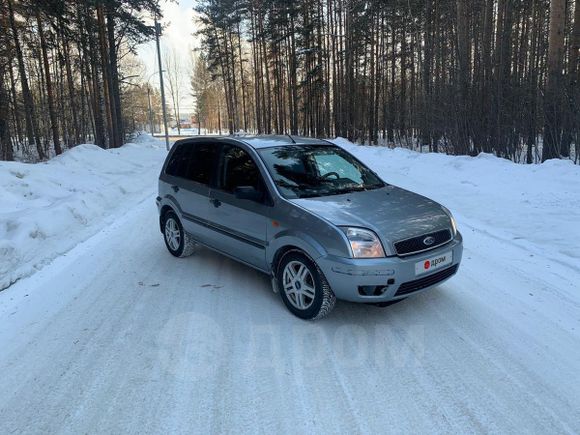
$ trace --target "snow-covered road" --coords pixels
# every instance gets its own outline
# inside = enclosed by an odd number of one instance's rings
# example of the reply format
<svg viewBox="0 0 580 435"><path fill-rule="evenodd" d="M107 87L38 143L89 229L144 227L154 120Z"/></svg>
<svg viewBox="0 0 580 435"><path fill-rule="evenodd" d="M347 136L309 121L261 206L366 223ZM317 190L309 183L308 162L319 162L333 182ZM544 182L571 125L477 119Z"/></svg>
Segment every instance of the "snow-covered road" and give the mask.
<svg viewBox="0 0 580 435"><path fill-rule="evenodd" d="M158 229L153 188L150 195L92 237L35 274L0 292L0 433L242 433L335 433L424 432L580 433L580 271L576 263L546 257L514 240L480 228L478 221L457 210L466 242L464 260L458 275L439 288L387 308L339 303L331 316L321 322L304 322L292 316L270 288L268 277L205 249L186 259L176 259L167 253Z"/></svg>

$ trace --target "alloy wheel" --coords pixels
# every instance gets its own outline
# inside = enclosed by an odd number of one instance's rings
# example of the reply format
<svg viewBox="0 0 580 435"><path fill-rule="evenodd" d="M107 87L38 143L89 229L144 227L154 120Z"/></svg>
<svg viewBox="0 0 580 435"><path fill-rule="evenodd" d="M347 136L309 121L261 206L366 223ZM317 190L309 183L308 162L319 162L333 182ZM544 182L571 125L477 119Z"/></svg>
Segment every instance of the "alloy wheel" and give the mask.
<svg viewBox="0 0 580 435"><path fill-rule="evenodd" d="M308 267L300 261L290 261L285 267L283 273L283 289L288 299L293 306L300 310L308 309L314 301L315 293L315 281Z"/></svg>
<svg viewBox="0 0 580 435"><path fill-rule="evenodd" d="M177 251L179 248L181 240L181 233L179 227L177 223L174 218L168 218L165 224L165 237L168 245L173 251Z"/></svg>

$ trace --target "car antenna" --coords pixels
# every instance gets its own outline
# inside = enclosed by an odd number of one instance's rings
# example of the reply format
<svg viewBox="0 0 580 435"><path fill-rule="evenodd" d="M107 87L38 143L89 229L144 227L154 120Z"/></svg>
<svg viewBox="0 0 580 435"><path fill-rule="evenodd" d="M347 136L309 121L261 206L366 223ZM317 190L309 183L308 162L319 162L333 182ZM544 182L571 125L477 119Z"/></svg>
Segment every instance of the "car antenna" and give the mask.
<svg viewBox="0 0 580 435"><path fill-rule="evenodd" d="M296 145L296 142L291 135L287 134L287 135L294 145L295 143Z"/></svg>

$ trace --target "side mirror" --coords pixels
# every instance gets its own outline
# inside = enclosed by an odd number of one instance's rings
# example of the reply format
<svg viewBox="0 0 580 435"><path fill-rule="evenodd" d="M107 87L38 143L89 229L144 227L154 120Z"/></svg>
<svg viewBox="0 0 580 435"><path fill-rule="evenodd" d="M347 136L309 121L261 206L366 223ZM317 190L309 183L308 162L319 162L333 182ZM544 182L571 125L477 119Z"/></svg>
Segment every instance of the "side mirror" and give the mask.
<svg viewBox="0 0 580 435"><path fill-rule="evenodd" d="M251 186L240 186L235 188L234 193L235 197L239 199L249 200L256 202L262 202L264 196L262 192L258 191L255 187Z"/></svg>

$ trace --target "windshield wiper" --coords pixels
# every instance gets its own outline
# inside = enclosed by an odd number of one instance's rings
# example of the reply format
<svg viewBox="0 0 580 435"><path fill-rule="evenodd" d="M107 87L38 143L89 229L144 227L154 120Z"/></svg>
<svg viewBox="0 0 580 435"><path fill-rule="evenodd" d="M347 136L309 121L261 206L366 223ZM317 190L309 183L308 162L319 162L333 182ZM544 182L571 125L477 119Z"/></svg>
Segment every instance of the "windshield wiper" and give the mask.
<svg viewBox="0 0 580 435"><path fill-rule="evenodd" d="M374 190L383 187L383 185L375 184L373 185L358 185L350 187L344 187L346 188L336 190L333 194L342 194L356 192Z"/></svg>
<svg viewBox="0 0 580 435"><path fill-rule="evenodd" d="M322 196L324 192L320 192L314 188L305 184L291 184L284 180L276 180L275 182L277 186L282 187L288 189L292 191L296 194L298 198L306 198Z"/></svg>
<svg viewBox="0 0 580 435"><path fill-rule="evenodd" d="M354 192L364 191L369 190L363 186L354 186L352 187L347 187L342 189L338 189L337 192L337 194L351 193Z"/></svg>

